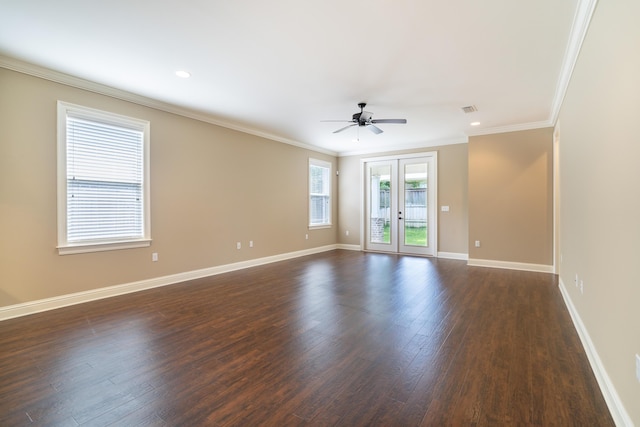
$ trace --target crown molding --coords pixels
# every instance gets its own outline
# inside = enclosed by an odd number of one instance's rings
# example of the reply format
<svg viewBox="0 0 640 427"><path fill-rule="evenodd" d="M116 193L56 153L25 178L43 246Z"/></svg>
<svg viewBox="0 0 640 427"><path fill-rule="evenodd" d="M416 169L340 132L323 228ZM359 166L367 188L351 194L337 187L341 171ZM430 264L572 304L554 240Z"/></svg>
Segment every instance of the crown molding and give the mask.
<svg viewBox="0 0 640 427"><path fill-rule="evenodd" d="M70 75L39 66L16 59L0 55L0 67L30 75L58 83L96 93L215 125L305 149L337 157L407 149L420 148L431 145L435 146L455 144L468 142L468 137L453 139L445 141L426 141L409 144L387 150L376 148L365 150L360 150L337 152L308 144L292 140L234 123L222 120L212 115L180 107ZM549 119L544 121L481 129L471 132L467 136L476 136L535 129L555 126L569 83L598 0L578 0L578 6L576 10L555 93L551 108Z"/></svg>
<svg viewBox="0 0 640 427"><path fill-rule="evenodd" d="M555 126L557 122L560 110L567 90L584 40L598 0L578 0L578 6L575 13L559 77L556 86L555 96L552 101L549 120L500 127L488 128L469 133L469 136L476 136L517 131L528 130Z"/></svg>
<svg viewBox="0 0 640 427"><path fill-rule="evenodd" d="M252 135L309 150L333 156L338 156L336 152L274 135L258 130L222 120L212 115L191 110L126 91L84 79L64 73L9 57L0 55L0 67L65 85L114 98L177 115Z"/></svg>
<svg viewBox="0 0 640 427"><path fill-rule="evenodd" d="M552 102L551 113L549 121L554 125L557 121L562 104L571 79L572 74L578 58L580 51L597 4L598 0L579 0L569 37L569 41L566 48L563 62L556 88L555 96Z"/></svg>
<svg viewBox="0 0 640 427"><path fill-rule="evenodd" d="M550 120L546 120L542 121L511 125L490 128L480 129L477 131L470 133L469 132L469 136L477 136L503 133L521 131L544 128L553 127L553 122Z"/></svg>
<svg viewBox="0 0 640 427"><path fill-rule="evenodd" d="M338 157L361 155L375 154L401 151L405 150L420 149L431 147L460 144L468 143L468 136L463 136L465 137L423 141L400 145L395 145L389 148L381 147L373 147L369 149L342 151L338 153Z"/></svg>

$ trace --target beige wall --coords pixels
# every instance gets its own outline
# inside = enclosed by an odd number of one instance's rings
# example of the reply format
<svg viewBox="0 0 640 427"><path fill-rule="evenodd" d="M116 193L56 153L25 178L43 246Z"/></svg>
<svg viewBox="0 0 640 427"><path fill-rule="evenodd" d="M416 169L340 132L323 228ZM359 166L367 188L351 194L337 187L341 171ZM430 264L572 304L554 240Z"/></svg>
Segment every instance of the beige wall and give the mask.
<svg viewBox="0 0 640 427"><path fill-rule="evenodd" d="M553 265L553 128L531 130L472 137L469 142L469 259L501 261L549 266ZM481 247L476 249L474 242L480 240Z"/></svg>
<svg viewBox="0 0 640 427"><path fill-rule="evenodd" d="M360 231L362 217L361 180L361 160L365 158L383 157L420 152L438 151L438 206L447 205L451 208L449 212L442 212L438 208L438 251L467 255L467 234L468 226L467 203L467 144L452 145L433 147L426 147L421 149L356 156L339 157L339 242L345 244L360 245ZM348 229L350 236L345 236Z"/></svg>
<svg viewBox="0 0 640 427"><path fill-rule="evenodd" d="M337 163L334 157L216 126L0 68L0 306L5 306L247 260L328 245L336 244L336 229L308 230L307 174L308 158L313 157ZM151 121L151 218L152 246L148 248L59 256L56 250L56 100L65 101ZM159 253L159 262L151 262L151 252ZM334 203L333 218L337 218L337 199ZM242 241L243 249L236 250L236 241ZM248 248L248 240L254 240L255 248ZM334 180L334 195L338 185Z"/></svg>
<svg viewBox="0 0 640 427"><path fill-rule="evenodd" d="M560 277L589 335L603 366L633 423L640 426L640 384L635 377L635 355L640 353L640 283L638 269L640 230L640 132L638 126L640 114L640 3L636 0L610 0L598 2L561 110L559 124L561 217L560 240L561 261ZM583 294L574 284L576 273L584 284Z"/></svg>
<svg viewBox="0 0 640 427"><path fill-rule="evenodd" d="M468 254L469 249L468 242L469 219L468 202L468 144L458 144L438 148L438 225L438 252ZM449 206L449 212L442 212L439 206Z"/></svg>

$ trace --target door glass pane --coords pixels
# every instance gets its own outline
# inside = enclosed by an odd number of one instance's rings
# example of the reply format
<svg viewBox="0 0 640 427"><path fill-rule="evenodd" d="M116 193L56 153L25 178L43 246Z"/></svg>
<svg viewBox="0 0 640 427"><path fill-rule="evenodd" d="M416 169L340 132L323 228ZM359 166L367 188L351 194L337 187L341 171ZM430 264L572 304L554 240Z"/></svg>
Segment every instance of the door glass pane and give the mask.
<svg viewBox="0 0 640 427"><path fill-rule="evenodd" d="M428 245L427 196L428 186L427 173L428 163L406 164L404 169L405 197L404 196L405 205L403 210L404 220L404 244L412 246L421 246L425 247Z"/></svg>
<svg viewBox="0 0 640 427"><path fill-rule="evenodd" d="M390 229L390 192L391 184L390 180L391 174L391 165L372 165L370 169L370 198L370 239L371 243L383 243L390 244L391 240Z"/></svg>

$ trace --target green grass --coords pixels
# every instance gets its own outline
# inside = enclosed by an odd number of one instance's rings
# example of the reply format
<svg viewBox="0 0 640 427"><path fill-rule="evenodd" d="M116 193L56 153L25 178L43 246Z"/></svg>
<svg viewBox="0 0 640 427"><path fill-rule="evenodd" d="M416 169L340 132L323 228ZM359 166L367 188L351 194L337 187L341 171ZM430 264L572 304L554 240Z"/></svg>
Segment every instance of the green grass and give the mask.
<svg viewBox="0 0 640 427"><path fill-rule="evenodd" d="M405 244L408 245L422 246L426 246L427 242L428 233L426 227L419 227L415 228L405 228ZM386 242L390 242L389 233L390 227L387 223L384 228L383 241Z"/></svg>

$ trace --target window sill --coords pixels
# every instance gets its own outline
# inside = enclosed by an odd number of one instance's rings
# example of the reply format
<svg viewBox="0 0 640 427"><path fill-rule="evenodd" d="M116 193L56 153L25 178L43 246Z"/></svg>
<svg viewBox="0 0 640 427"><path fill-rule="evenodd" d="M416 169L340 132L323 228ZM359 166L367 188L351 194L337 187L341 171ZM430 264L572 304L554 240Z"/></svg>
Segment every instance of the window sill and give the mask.
<svg viewBox="0 0 640 427"><path fill-rule="evenodd" d="M310 230L323 229L327 229L332 228L332 224L321 224L317 225L309 225L308 228Z"/></svg>
<svg viewBox="0 0 640 427"><path fill-rule="evenodd" d="M151 246L151 239L139 239L141 240L125 241L105 241L88 243L70 244L57 247L59 255L67 255L74 254L95 252L116 250L136 248L147 247Z"/></svg>

